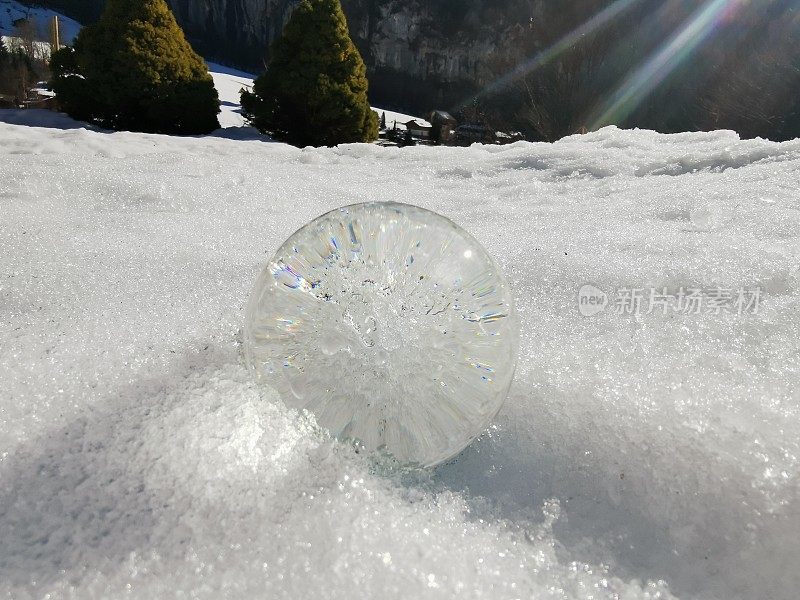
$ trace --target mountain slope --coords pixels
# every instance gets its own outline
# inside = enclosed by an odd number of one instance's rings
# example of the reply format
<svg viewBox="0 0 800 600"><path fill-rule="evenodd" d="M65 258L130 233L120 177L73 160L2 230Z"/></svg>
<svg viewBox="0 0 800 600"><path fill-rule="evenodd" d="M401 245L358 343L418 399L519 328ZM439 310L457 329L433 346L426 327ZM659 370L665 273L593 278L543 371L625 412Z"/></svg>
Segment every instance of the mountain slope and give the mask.
<svg viewBox="0 0 800 600"><path fill-rule="evenodd" d="M49 23L53 16L59 16L61 38L63 43L71 43L77 35L81 26L78 22L55 11L37 6L32 6L20 3L15 0L0 0L0 35L10 38L14 33L14 22L20 19L33 19L38 25L39 35L42 40L49 40Z"/></svg>

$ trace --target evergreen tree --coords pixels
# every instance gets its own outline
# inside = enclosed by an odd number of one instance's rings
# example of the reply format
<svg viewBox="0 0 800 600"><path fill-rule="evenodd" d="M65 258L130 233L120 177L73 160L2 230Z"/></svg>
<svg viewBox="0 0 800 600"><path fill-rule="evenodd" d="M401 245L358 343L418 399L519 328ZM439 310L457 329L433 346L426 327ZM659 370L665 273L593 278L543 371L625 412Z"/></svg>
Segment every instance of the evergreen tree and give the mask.
<svg viewBox="0 0 800 600"><path fill-rule="evenodd" d="M50 64L51 71L54 77L50 85L55 93L61 109L75 119L82 121L100 120L104 111L97 96L93 94L91 86L84 77L80 74L81 70L78 64L78 57L83 39L79 37L76 41L74 47L67 46L53 53Z"/></svg>
<svg viewBox="0 0 800 600"><path fill-rule="evenodd" d="M378 134L378 115L370 109L367 95L368 84L364 62L350 37L346 19L339 0L301 0L279 39L274 43L266 73L257 79L252 92L242 91L243 112L254 126L280 140L299 146L332 146L342 143L374 141Z"/></svg>
<svg viewBox="0 0 800 600"><path fill-rule="evenodd" d="M164 0L109 0L98 23L82 30L73 47L55 53L51 63L54 79L52 86L64 110L75 118L94 121L112 129L181 134L207 133L219 127L217 116L219 109L218 95L203 59L194 52Z"/></svg>
<svg viewBox="0 0 800 600"><path fill-rule="evenodd" d="M380 129L385 130L387 125L386 120L386 113L382 112L380 123Z"/></svg>

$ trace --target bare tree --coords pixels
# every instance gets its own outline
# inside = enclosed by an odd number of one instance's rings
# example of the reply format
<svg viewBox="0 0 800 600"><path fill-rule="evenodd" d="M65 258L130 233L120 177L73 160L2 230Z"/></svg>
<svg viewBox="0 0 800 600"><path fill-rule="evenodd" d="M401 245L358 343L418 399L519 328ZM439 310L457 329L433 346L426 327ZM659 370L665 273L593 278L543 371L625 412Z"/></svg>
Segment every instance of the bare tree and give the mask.
<svg viewBox="0 0 800 600"><path fill-rule="evenodd" d="M10 45L10 55L7 66L8 81L7 86L12 93L22 102L27 98L29 90L33 87L38 77L46 75L49 55L46 45L39 40L40 36L37 22L34 16L16 21Z"/></svg>
<svg viewBox="0 0 800 600"><path fill-rule="evenodd" d="M525 100L518 114L544 141L554 141L567 135L585 132L590 125L587 120L596 100L606 86L603 80L603 67L610 54L608 38L604 35L594 34L582 38L546 63L520 77L514 85Z"/></svg>
<svg viewBox="0 0 800 600"><path fill-rule="evenodd" d="M621 14L608 11L611 6L608 0L582 0L572 3L557 3L543 8L543 13L513 32L514 40L506 45L516 50L504 56L494 56L485 63L494 96L486 102L494 105L493 110L525 130L529 136L546 141L553 141L570 134L585 131L592 125L589 121L596 104L619 74L621 62L615 58L622 32L622 21L608 16Z"/></svg>
<svg viewBox="0 0 800 600"><path fill-rule="evenodd" d="M37 44L38 30L38 26L35 17L30 16L16 21L14 28L12 48L21 50L32 60L42 59L41 52Z"/></svg>

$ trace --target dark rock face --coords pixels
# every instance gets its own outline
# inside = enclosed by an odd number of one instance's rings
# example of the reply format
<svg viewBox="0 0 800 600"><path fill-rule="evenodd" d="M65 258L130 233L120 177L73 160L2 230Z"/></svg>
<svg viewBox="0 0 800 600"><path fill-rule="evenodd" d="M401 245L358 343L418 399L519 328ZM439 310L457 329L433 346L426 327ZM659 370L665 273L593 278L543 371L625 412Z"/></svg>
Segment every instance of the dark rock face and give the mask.
<svg viewBox="0 0 800 600"><path fill-rule="evenodd" d="M289 0L168 0L179 22L200 51L209 57L240 66L256 69L260 66L266 55L267 48L280 32L296 3Z"/></svg>

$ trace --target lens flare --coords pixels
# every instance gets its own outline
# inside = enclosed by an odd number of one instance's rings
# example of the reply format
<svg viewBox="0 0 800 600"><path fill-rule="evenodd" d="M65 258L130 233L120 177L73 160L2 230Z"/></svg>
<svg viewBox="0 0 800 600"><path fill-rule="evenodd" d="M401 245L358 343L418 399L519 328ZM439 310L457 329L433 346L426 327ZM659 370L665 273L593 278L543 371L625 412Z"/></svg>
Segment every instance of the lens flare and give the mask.
<svg viewBox="0 0 800 600"><path fill-rule="evenodd" d="M487 85L476 94L464 100L458 105L459 109L468 106L480 98L488 96L502 89L515 81L539 68L555 59L577 43L584 37L601 28L640 0L618 0L605 8L579 27L566 35L554 44L520 63L511 70Z"/></svg>
<svg viewBox="0 0 800 600"><path fill-rule="evenodd" d="M664 45L621 84L605 103L603 103L590 120L592 130L611 124L619 124L636 109L647 96L679 65L688 59L700 45L712 36L717 26L741 6L742 0L712 0L696 11L685 24Z"/></svg>

